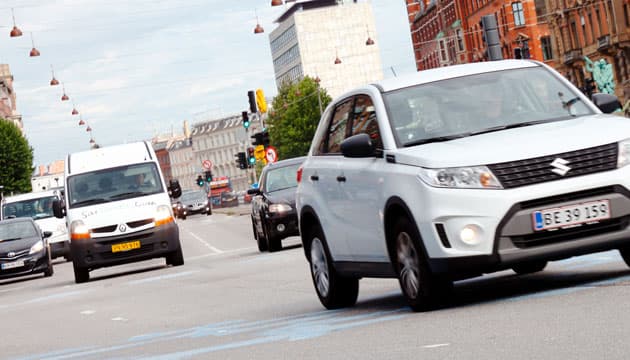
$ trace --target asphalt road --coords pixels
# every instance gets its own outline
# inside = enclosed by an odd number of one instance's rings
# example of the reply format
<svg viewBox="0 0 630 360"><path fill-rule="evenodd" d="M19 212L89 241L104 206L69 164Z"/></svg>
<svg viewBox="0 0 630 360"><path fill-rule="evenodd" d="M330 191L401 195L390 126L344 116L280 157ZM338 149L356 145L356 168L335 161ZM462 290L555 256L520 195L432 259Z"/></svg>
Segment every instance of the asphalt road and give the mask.
<svg viewBox="0 0 630 360"><path fill-rule="evenodd" d="M626 341L630 328L630 271L617 252L613 251L551 263L544 272L523 277L507 271L456 283L453 304L445 309L427 313L412 313L405 304L395 279L362 279L358 304L350 309L327 311L320 305L313 288L298 237L285 240L283 252L261 254L257 250L248 216L228 215L215 212L212 216L195 215L179 222L186 264L180 267L167 267L162 259L93 271L89 284L74 284L71 263L56 262L53 278L40 276L0 282L0 358L19 359L178 359L182 358L217 359L562 359L627 359L630 346Z"/></svg>

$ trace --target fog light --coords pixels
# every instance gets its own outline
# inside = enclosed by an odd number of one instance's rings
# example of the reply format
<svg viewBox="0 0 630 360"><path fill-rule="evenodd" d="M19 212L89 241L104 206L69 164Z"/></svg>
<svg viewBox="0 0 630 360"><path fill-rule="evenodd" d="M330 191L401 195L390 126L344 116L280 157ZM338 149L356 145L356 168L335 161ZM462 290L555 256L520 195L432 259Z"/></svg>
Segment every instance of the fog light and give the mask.
<svg viewBox="0 0 630 360"><path fill-rule="evenodd" d="M166 248L168 247L168 243L164 241L162 242L161 243L162 248Z"/></svg>
<svg viewBox="0 0 630 360"><path fill-rule="evenodd" d="M461 241L468 245L475 245L479 243L480 241L480 230L477 226L473 225L466 225L460 232L460 237Z"/></svg>
<svg viewBox="0 0 630 360"><path fill-rule="evenodd" d="M285 231L286 228L284 224L278 224L277 227L276 227L279 232L281 232Z"/></svg>

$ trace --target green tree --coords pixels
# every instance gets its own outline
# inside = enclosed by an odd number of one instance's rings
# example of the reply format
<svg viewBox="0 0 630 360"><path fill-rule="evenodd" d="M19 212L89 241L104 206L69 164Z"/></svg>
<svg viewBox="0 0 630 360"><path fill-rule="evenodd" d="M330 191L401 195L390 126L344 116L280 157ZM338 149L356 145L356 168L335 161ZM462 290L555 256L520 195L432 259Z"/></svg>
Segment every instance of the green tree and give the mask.
<svg viewBox="0 0 630 360"><path fill-rule="evenodd" d="M29 146L28 142L16 125L11 122L0 119L0 185L4 186L3 191L5 194L10 192L19 193L31 192L31 176L33 172L33 149Z"/></svg>
<svg viewBox="0 0 630 360"><path fill-rule="evenodd" d="M271 110L266 124L269 132L270 143L277 149L279 159L286 159L306 155L308 151L321 116L320 111L320 98L322 111L332 100L325 89L319 87L318 82L308 76L296 83L285 83L280 87L278 95L274 99L272 103L273 110Z"/></svg>

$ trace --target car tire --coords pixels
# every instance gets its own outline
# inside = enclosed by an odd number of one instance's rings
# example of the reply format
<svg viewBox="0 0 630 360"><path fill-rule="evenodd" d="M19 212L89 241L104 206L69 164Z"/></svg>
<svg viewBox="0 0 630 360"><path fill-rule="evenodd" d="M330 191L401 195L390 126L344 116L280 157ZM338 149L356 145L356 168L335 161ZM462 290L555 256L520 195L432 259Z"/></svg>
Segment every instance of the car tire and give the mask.
<svg viewBox="0 0 630 360"><path fill-rule="evenodd" d="M79 284L82 283L88 282L90 277L89 274L89 270L86 268L80 267L73 263L74 275L75 279L75 283Z"/></svg>
<svg viewBox="0 0 630 360"><path fill-rule="evenodd" d="M186 214L182 214L180 217L180 219L185 220L186 220L187 215Z"/></svg>
<svg viewBox="0 0 630 360"><path fill-rule="evenodd" d="M178 266L184 265L184 261L183 252L180 245L180 248L177 250L171 253L166 256L166 261L167 265Z"/></svg>
<svg viewBox="0 0 630 360"><path fill-rule="evenodd" d="M48 265L44 272L44 277L51 277L54 273L54 271L51 257L49 255L48 261Z"/></svg>
<svg viewBox="0 0 630 360"><path fill-rule="evenodd" d="M533 262L529 262L515 265L511 269L516 273L520 275L528 274L542 271L546 266L547 265L547 261L531 261Z"/></svg>
<svg viewBox="0 0 630 360"><path fill-rule="evenodd" d="M393 259L396 272L403 294L413 311L426 311L435 309L444 305L447 303L449 293L452 289L452 281L445 277L438 277L431 272L420 244L420 236L416 226L407 217L402 217L397 221L393 231L394 249Z"/></svg>
<svg viewBox="0 0 630 360"><path fill-rule="evenodd" d="M207 217L208 216L212 215L212 209L209 209L206 213Z"/></svg>
<svg viewBox="0 0 630 360"><path fill-rule="evenodd" d="M325 308L330 309L335 309L353 306L356 302L359 290L359 279L355 278L343 277L337 273L332 264L332 259L322 232L318 225L312 229L308 237L310 248L309 266L314 287L320 301Z"/></svg>
<svg viewBox="0 0 630 360"><path fill-rule="evenodd" d="M259 235L256 229L255 222L254 218L252 216L252 225L254 237L255 238L260 252L266 252L268 249L267 242L265 238Z"/></svg>
<svg viewBox="0 0 630 360"><path fill-rule="evenodd" d="M281 238L271 235L269 230L268 225L263 222L263 227L267 244L268 250L269 252L273 252L280 251L282 248Z"/></svg>

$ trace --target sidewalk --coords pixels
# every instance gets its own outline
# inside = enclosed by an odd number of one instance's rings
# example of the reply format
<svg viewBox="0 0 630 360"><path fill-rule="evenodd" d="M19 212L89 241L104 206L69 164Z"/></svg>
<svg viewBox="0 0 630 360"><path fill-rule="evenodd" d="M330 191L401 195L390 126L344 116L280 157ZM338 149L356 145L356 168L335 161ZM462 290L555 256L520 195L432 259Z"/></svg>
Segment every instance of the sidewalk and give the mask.
<svg viewBox="0 0 630 360"><path fill-rule="evenodd" d="M240 216L249 215L251 212L251 204L239 204L241 205L235 207L217 208L213 208L212 211L213 214L223 214L231 216Z"/></svg>

